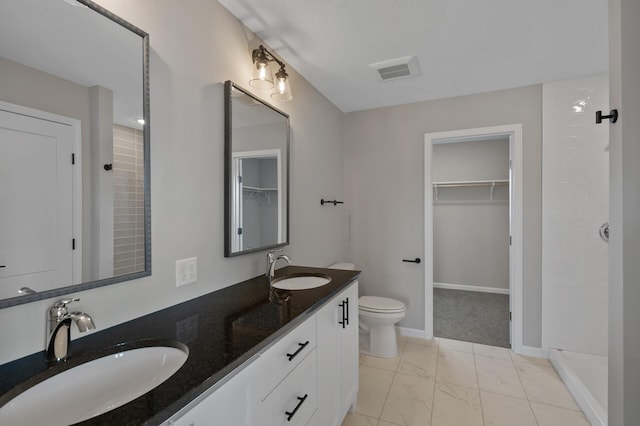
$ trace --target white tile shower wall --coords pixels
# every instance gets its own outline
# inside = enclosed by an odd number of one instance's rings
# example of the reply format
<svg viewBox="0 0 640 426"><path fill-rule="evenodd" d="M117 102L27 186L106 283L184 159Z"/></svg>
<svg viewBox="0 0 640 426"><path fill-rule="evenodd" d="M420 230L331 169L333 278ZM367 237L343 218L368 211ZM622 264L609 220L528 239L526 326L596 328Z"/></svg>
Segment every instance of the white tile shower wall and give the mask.
<svg viewBox="0 0 640 426"><path fill-rule="evenodd" d="M542 288L543 348L556 348L607 356L608 245L599 237L598 230L601 224L608 221L608 127L606 123L595 125L595 110L608 111L608 76L597 76L584 79L556 82L543 85L543 165Z"/></svg>
<svg viewBox="0 0 640 426"><path fill-rule="evenodd" d="M113 162L114 202L114 276L143 271L145 258L144 245L144 172L143 131L120 125L114 125Z"/></svg>

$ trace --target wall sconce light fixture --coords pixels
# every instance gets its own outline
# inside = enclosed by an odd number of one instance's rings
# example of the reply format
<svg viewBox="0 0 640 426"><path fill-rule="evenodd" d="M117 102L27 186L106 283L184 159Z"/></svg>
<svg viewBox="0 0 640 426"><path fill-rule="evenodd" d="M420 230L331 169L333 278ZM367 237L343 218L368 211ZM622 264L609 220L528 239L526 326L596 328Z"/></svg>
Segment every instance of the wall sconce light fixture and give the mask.
<svg viewBox="0 0 640 426"><path fill-rule="evenodd" d="M255 66L252 79L249 82L250 85L259 89L272 89L275 85L275 92L271 94L271 98L283 101L288 101L293 98L289 83L288 75L285 69L285 64L277 58L262 45L252 51L252 59ZM274 85L273 76L270 67L270 62L276 62L280 68L275 74L276 80Z"/></svg>

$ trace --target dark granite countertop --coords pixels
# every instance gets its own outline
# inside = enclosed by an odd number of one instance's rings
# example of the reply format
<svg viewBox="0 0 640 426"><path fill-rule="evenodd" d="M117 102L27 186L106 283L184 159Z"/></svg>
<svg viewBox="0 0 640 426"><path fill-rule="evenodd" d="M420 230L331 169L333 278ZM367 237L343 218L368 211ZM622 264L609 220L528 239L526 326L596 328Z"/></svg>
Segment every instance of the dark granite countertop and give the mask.
<svg viewBox="0 0 640 426"><path fill-rule="evenodd" d="M278 291L283 296L289 296L288 302L277 304L269 301L269 286L264 276L257 277L75 340L71 344L67 362L50 367L44 350L0 366L0 406L36 382L89 360L130 348L155 345L175 341L185 344L189 350L188 359L179 371L155 389L123 406L80 424L87 425L156 425L165 421L187 404L235 370L246 361L300 324L332 297L359 277L359 271L353 271L295 266L289 266L276 271L276 277L300 272L325 274L332 278L330 283L314 289L294 291ZM66 390L60 390L64 397L73 398ZM99 318L94 319L99 328ZM82 392L78 389L69 392Z"/></svg>

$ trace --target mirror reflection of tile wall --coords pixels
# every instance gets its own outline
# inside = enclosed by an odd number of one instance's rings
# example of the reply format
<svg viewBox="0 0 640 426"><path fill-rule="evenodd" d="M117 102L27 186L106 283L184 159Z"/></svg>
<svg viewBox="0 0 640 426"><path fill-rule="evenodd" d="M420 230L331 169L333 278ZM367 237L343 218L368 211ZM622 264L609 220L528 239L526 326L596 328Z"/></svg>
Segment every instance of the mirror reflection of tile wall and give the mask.
<svg viewBox="0 0 640 426"><path fill-rule="evenodd" d="M114 124L113 165L114 203L114 276L143 271L145 266L144 233L144 167L143 144L143 131L132 128Z"/></svg>

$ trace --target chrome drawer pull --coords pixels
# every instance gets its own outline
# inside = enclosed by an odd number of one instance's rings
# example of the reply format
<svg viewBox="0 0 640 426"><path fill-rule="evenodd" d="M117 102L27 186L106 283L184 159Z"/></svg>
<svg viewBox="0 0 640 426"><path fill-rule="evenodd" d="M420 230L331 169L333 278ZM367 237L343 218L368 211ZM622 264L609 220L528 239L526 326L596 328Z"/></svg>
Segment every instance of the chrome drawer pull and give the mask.
<svg viewBox="0 0 640 426"><path fill-rule="evenodd" d="M292 354L287 353L288 360L291 361L310 343L308 340L304 343L298 343L299 347L296 351Z"/></svg>
<svg viewBox="0 0 640 426"><path fill-rule="evenodd" d="M307 398L309 394L306 394L302 397L297 397L298 401L299 401L296 406L292 412L285 412L286 416L287 414L287 419L288 423L290 421Z"/></svg>

